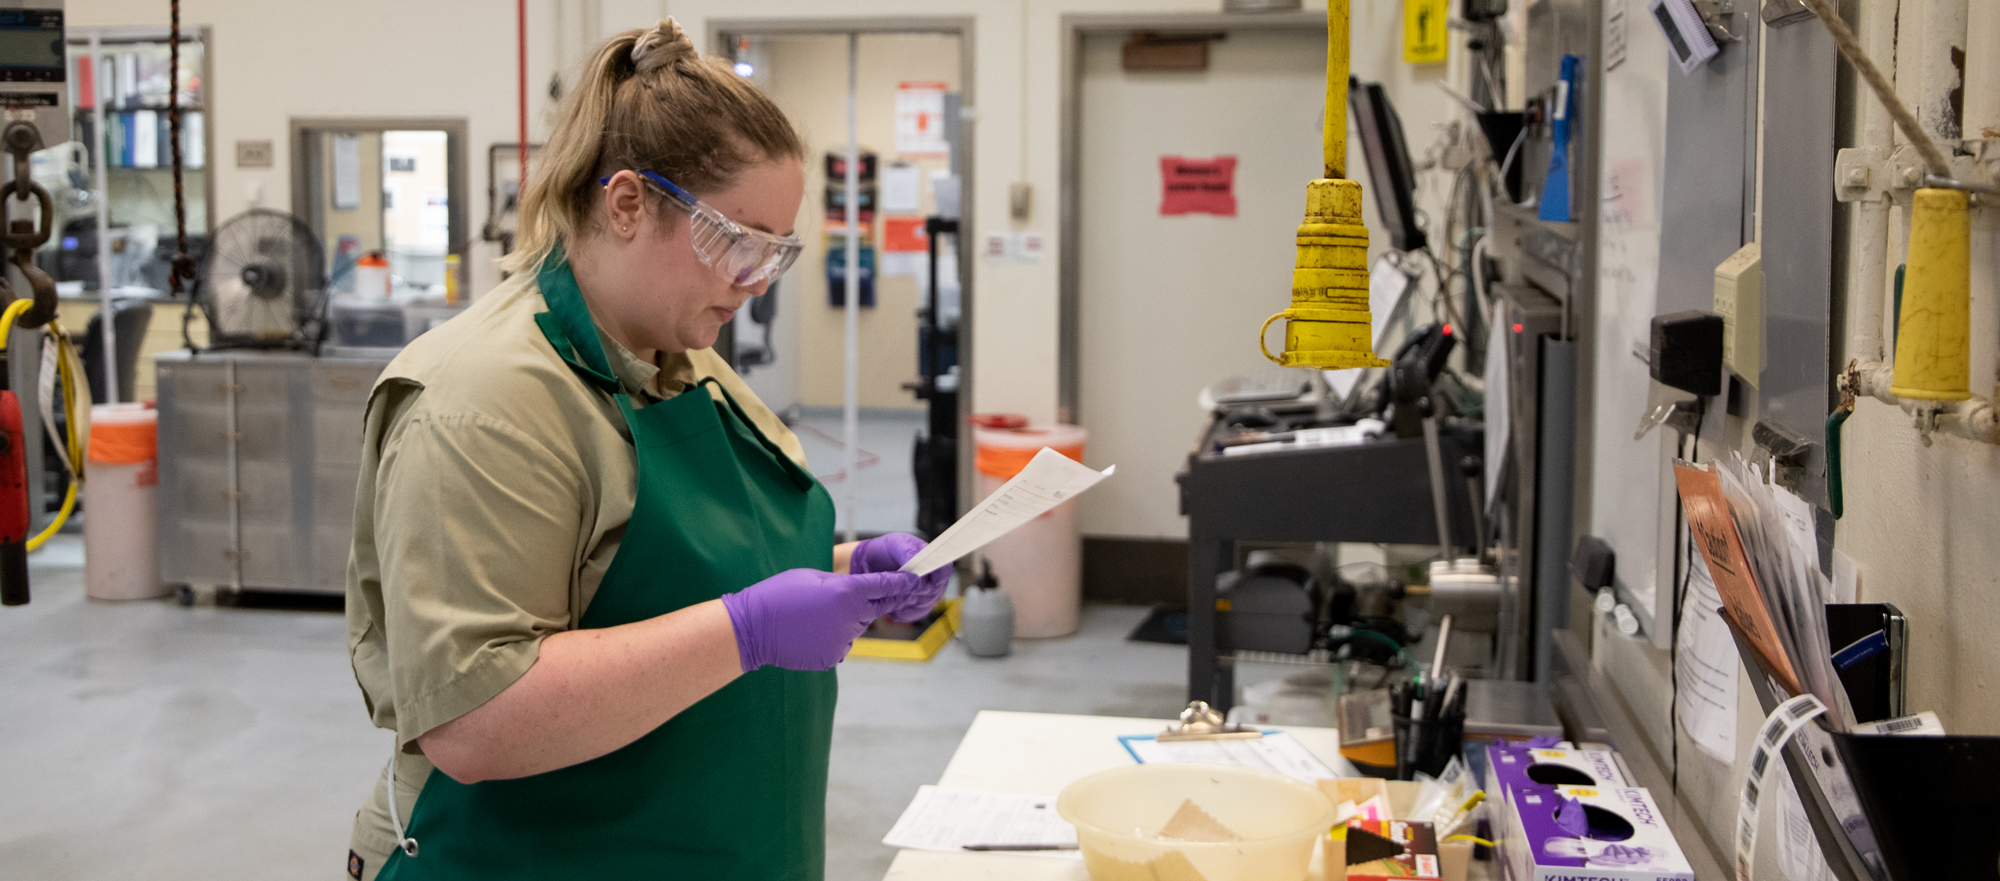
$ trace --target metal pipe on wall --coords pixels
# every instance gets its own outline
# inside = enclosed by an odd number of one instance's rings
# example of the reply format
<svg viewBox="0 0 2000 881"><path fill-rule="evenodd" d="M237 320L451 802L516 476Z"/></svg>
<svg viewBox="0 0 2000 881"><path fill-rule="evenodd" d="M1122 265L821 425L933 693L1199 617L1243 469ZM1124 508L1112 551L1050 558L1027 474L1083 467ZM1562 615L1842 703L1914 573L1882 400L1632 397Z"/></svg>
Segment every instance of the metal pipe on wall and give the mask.
<svg viewBox="0 0 2000 881"><path fill-rule="evenodd" d="M99 282L103 369L106 403L115 403L121 401L117 365L117 350L110 262L108 203L108 175L103 136L105 120L103 102L94 95L89 97L92 105L93 132L100 133L87 148L92 160L95 186L96 260ZM100 78L106 76L99 34L93 29L89 39L89 51L92 63Z"/></svg>
<svg viewBox="0 0 2000 881"><path fill-rule="evenodd" d="M1940 0L1913 6L1910 16L1902 16L1898 3L1862 3L1861 38L1869 57L1879 60L1893 55L1897 95L1916 115L1926 135L1947 143L1965 135L1982 136L1984 127L2000 125L2000 94L1992 86L2000 77L2000 58L1986 57L1976 65L1966 46L1985 47L2000 39L2000 11L1983 2L1968 5L1962 0ZM1882 327L1892 247L1908 241L1906 225L1887 223L1887 203L1864 203L1850 241L1863 250L1863 273L1851 286L1855 316L1850 342L1850 364L1838 379L1843 392L1898 407L1911 417L1927 445L1931 433L1945 433L1980 442L2000 444L2000 415L1991 399L1976 396L1960 401L1921 401L1902 398L1893 392L1894 370L1883 352ZM1878 146L1886 112L1878 101L1863 99L1857 136L1861 146ZM1879 234L1866 226L1867 210L1879 204L1884 222ZM1865 274L1871 251L1882 254L1881 276ZM1962 88L1962 116L1954 118L1950 91Z"/></svg>
<svg viewBox="0 0 2000 881"><path fill-rule="evenodd" d="M1882 333L1886 293L1891 283L1888 256L1891 201L1886 198L1858 203L1850 233L1850 253L1854 255L1849 281L1849 336L1846 354L1849 359L1881 359L1886 357ZM1861 4L1857 33L1868 56L1875 59L1894 57L1898 2L1894 0ZM1864 95L1858 104L1855 146L1890 150L1894 141L1894 124L1882 103Z"/></svg>
<svg viewBox="0 0 2000 881"><path fill-rule="evenodd" d="M858 205L859 172L858 122L858 33L849 33L848 38L847 139L844 182L845 222L844 330L843 475L842 512L844 523L844 541L851 542L857 539L856 511L859 438L858 373L858 314L860 294L859 244L860 220Z"/></svg>

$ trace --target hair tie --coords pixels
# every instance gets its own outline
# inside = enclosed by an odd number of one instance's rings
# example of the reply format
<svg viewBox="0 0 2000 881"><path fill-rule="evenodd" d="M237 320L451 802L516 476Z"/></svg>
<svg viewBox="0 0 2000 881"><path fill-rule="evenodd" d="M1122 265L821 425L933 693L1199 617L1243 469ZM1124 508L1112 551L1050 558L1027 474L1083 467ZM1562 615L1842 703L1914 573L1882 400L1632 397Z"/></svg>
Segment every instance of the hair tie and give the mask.
<svg viewBox="0 0 2000 881"><path fill-rule="evenodd" d="M698 54L692 41L674 18L670 17L659 22L635 41L631 51L631 58L636 74L644 74L659 68L671 66Z"/></svg>

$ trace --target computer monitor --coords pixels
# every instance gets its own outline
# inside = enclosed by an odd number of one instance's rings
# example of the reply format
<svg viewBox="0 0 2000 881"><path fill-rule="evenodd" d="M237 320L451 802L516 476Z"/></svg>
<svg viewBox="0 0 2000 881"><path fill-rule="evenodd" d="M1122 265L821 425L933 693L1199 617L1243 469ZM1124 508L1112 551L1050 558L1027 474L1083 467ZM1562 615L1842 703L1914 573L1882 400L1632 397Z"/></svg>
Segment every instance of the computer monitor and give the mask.
<svg viewBox="0 0 2000 881"><path fill-rule="evenodd" d="M1393 247L1404 252L1424 248L1428 238L1417 222L1415 200L1415 175L1398 115L1380 83L1350 78L1349 103L1368 169L1374 200Z"/></svg>

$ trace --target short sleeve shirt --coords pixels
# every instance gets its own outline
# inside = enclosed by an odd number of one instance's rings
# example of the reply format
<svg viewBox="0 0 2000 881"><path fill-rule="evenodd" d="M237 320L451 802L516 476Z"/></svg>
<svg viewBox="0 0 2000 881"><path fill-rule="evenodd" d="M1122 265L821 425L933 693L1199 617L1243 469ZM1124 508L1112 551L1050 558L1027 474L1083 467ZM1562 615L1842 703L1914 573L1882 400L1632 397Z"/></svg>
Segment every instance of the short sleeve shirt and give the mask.
<svg viewBox="0 0 2000 881"><path fill-rule="evenodd" d="M545 339L533 316L548 309L531 274L518 274L479 300L463 314L414 340L378 378L367 407L347 590L350 655L373 724L395 732L399 813L406 819L431 769L414 742L418 736L483 704L517 680L536 660L542 638L577 625L621 543L636 500L637 462L621 412L610 395L586 384ZM712 350L665 355L651 365L600 332L616 378L636 407L672 397L708 376L719 381L763 433L803 466L800 441ZM371 878L394 843L381 779L355 825L354 848Z"/></svg>

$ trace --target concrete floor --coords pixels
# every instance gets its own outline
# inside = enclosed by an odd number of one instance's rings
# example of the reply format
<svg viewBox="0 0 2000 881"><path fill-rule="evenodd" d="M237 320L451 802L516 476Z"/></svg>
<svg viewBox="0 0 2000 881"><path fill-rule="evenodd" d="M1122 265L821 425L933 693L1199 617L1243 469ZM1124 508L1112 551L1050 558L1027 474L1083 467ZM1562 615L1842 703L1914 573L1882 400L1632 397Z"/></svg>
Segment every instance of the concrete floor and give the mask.
<svg viewBox="0 0 2000 881"><path fill-rule="evenodd" d="M369 726L348 666L343 618L332 612L177 607L169 602L94 603L82 597L80 540L64 535L34 558L34 602L0 611L0 782L0 876L43 880L330 879L341 877L351 816L388 755L389 735ZM1009 659L973 659L954 643L927 665L857 661L843 666L829 783L828 881L881 879L894 853L878 843L920 784L936 781L976 712L981 708L1170 718L1184 702L1185 649L1123 640L1145 610L1125 607L1087 607L1080 633L1070 638L1020 643Z"/></svg>
<svg viewBox="0 0 2000 881"><path fill-rule="evenodd" d="M856 531L863 534L914 531L916 519L916 486L911 463L915 435L925 426L926 410L901 411L872 409L862 412L859 425L858 462L853 484ZM837 530L844 530L847 524L845 458L842 416L837 408L803 408L791 425L804 446L811 469L831 493L837 509Z"/></svg>

